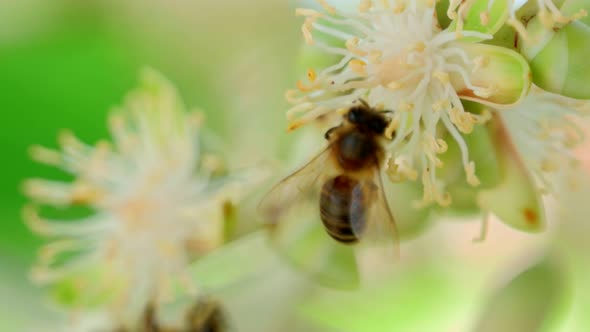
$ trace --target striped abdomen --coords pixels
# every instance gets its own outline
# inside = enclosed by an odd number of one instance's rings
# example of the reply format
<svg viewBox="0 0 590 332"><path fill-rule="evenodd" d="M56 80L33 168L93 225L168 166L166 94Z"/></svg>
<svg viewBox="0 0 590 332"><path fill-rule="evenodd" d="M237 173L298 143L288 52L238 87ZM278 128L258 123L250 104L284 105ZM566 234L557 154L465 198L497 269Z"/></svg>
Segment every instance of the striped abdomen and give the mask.
<svg viewBox="0 0 590 332"><path fill-rule="evenodd" d="M362 231L365 226L366 218L366 204L364 194L359 181L344 175L340 175L327 181L322 188L320 200L320 215L325 228L329 235L336 240L343 243L354 243L359 240L358 236Z"/></svg>

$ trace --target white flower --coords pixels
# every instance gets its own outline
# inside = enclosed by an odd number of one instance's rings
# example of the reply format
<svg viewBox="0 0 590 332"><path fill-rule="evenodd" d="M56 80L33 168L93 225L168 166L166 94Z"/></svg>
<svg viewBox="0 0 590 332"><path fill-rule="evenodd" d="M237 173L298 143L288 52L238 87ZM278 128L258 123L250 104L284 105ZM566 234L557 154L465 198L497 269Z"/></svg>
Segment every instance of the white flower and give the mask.
<svg viewBox="0 0 590 332"><path fill-rule="evenodd" d="M584 125L589 123L581 117L590 115L590 102L566 97L545 91L533 85L529 95L517 106L512 109L497 113L503 124L507 129L524 165L530 172L543 193L556 193L558 184L574 185L577 180L575 171L578 166L579 161L575 154L575 149L583 142L584 136L582 129Z"/></svg>
<svg viewBox="0 0 590 332"><path fill-rule="evenodd" d="M388 163L388 172L393 181L422 179L424 187L423 205L434 201L444 206L450 204L450 196L444 192L445 183L438 178L435 171L444 165L437 155L446 152L447 144L442 138L441 129L448 132L461 149L463 166L469 183L475 186L479 184L463 135L471 132L474 126L489 120L489 112L475 114L463 108L462 99L471 100L497 107L515 104L526 94L530 81L528 66L522 57L510 50L474 42L493 38L491 34L501 26L507 15L496 15L493 24L486 18L489 31L470 30L465 20L470 7L451 0L448 14L457 19L446 30L441 29L436 16L435 1L360 1L358 14L342 14L322 0L325 13L300 8L296 13L306 17L302 30L307 43L340 58L338 62L318 72L308 69L307 83L299 82L297 90L288 91L287 99L296 106L287 111L291 130L332 112L348 108L361 97L374 107L394 111L386 136L392 138L387 147L391 157ZM329 44L314 38L314 32L337 41Z"/></svg>
<svg viewBox="0 0 590 332"><path fill-rule="evenodd" d="M223 243L224 226L221 206L227 200L240 198L243 181L237 177L213 176L218 170L218 161L201 153L199 139L200 113L188 113L171 84L152 70L144 74L141 87L129 95L123 107L114 111L108 120L114 143L100 142L95 146L86 145L70 134L65 133L60 136L61 152L37 146L32 149L33 158L43 163L56 166L73 175L73 183L32 178L24 184L25 192L37 202L61 207L84 205L92 208L93 214L80 220L50 220L39 215L35 206L25 207L25 219L34 231L56 240L41 249L39 261L32 274L34 281L51 282L72 276L94 274L91 281L80 281L80 291L84 292L93 287L108 290L122 291L113 302L126 308L132 307L136 314L142 310L148 301L159 300L167 295L172 280L184 281L187 287L194 287L185 272L188 262ZM98 272L84 274L85 270Z"/></svg>

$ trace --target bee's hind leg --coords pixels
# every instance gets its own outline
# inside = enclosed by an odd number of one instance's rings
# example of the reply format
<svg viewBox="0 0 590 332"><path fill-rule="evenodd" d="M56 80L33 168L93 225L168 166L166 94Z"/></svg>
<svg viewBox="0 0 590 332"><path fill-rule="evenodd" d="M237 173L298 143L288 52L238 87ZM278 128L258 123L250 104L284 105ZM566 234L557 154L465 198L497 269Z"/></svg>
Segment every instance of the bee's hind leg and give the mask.
<svg viewBox="0 0 590 332"><path fill-rule="evenodd" d="M332 133L337 129L341 127L341 125L338 126L334 127L333 127L329 129L325 132L324 137L327 140L329 140Z"/></svg>

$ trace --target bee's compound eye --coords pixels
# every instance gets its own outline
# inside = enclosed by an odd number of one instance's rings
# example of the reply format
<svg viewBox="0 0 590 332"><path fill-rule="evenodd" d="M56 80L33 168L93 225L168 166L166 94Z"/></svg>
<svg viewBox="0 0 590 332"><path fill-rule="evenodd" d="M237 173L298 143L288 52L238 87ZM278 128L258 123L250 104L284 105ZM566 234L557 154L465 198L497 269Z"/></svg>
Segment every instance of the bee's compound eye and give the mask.
<svg viewBox="0 0 590 332"><path fill-rule="evenodd" d="M359 110L356 108L352 108L347 114L347 120L352 123L358 123L361 115Z"/></svg>

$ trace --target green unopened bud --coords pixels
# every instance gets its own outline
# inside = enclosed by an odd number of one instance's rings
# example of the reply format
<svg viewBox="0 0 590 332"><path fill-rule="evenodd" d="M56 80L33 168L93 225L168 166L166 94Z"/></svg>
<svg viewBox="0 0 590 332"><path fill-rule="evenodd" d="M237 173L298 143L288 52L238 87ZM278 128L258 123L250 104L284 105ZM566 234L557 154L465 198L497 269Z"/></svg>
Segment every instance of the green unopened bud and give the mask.
<svg viewBox="0 0 590 332"><path fill-rule="evenodd" d="M548 16L547 12L541 12L527 22L526 35L520 40L519 45L520 52L526 57L530 64L533 75L533 82L545 90L572 98L585 99L590 99L590 87L587 83L587 79L590 75L590 68L587 64L587 58L590 53L590 46L587 42L590 38L590 28L579 19L585 19L583 10L579 9L583 4L579 1L570 3L566 2L561 13ZM575 12L569 16L569 12Z"/></svg>

